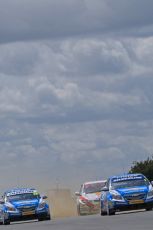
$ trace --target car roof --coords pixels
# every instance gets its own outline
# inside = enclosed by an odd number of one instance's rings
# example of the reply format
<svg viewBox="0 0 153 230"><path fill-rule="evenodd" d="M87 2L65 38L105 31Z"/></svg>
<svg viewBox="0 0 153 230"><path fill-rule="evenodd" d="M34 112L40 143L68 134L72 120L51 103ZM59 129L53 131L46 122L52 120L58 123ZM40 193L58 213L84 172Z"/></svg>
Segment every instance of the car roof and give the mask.
<svg viewBox="0 0 153 230"><path fill-rule="evenodd" d="M12 188L14 189L10 189L4 192L4 194L8 196L11 195L21 194L26 193L31 193L36 192L38 191L34 188Z"/></svg>
<svg viewBox="0 0 153 230"><path fill-rule="evenodd" d="M125 179L130 179L128 180L133 179L138 179L145 178L145 176L143 174L139 173L125 173L127 174L123 174L110 177L111 180L116 179L120 180Z"/></svg>
<svg viewBox="0 0 153 230"><path fill-rule="evenodd" d="M85 185L86 184L93 184L100 183L104 183L108 180L99 180L95 181L90 181L82 183Z"/></svg>

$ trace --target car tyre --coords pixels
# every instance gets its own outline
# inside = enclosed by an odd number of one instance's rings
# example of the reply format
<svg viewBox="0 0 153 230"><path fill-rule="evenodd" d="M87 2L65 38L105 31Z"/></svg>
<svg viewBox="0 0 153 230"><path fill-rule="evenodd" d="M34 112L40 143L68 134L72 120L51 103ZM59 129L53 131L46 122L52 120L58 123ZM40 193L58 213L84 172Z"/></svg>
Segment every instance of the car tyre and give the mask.
<svg viewBox="0 0 153 230"><path fill-rule="evenodd" d="M46 217L45 220L51 220L51 216L50 215Z"/></svg>
<svg viewBox="0 0 153 230"><path fill-rule="evenodd" d="M100 216L104 216L107 215L107 212L101 210L100 214L102 215Z"/></svg>
<svg viewBox="0 0 153 230"><path fill-rule="evenodd" d="M114 209L110 209L107 205L107 214L108 216L113 215L115 215L115 210Z"/></svg>
<svg viewBox="0 0 153 230"><path fill-rule="evenodd" d="M151 211L153 209L151 208L146 208L146 211Z"/></svg>
<svg viewBox="0 0 153 230"><path fill-rule="evenodd" d="M9 219L5 219L4 217L3 221L3 225L10 225L10 220Z"/></svg>
<svg viewBox="0 0 153 230"><path fill-rule="evenodd" d="M109 215L115 215L115 211L114 210L110 210L110 208L107 213L107 215L111 216Z"/></svg>
<svg viewBox="0 0 153 230"><path fill-rule="evenodd" d="M51 217L49 216L45 217L40 217L39 216L38 221L44 221L51 220Z"/></svg>
<svg viewBox="0 0 153 230"><path fill-rule="evenodd" d="M77 208L77 212L78 216L82 216L84 214L82 214L80 209L80 205L78 205Z"/></svg>

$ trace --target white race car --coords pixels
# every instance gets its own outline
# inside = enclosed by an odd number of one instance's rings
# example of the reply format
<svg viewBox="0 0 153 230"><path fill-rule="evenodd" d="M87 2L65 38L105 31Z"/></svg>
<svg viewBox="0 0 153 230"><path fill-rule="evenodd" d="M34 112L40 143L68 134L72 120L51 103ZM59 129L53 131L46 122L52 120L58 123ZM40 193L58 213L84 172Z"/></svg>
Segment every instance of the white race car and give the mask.
<svg viewBox="0 0 153 230"><path fill-rule="evenodd" d="M79 192L75 192L75 194L77 197L77 209L78 215L83 215L96 214L100 212L100 201L101 191L104 186L105 188L106 180L100 180L98 181L94 181L86 182L82 184Z"/></svg>

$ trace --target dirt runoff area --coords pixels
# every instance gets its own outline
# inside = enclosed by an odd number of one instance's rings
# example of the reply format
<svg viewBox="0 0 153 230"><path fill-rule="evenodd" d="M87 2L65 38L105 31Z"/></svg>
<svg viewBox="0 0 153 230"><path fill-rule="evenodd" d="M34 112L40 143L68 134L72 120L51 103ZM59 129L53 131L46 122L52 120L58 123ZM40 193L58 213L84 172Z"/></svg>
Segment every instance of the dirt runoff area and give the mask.
<svg viewBox="0 0 153 230"><path fill-rule="evenodd" d="M52 218L66 217L70 217L77 216L77 212L76 199L73 195L72 197L71 191L68 189L53 189L48 191L48 199L50 207L50 210Z"/></svg>

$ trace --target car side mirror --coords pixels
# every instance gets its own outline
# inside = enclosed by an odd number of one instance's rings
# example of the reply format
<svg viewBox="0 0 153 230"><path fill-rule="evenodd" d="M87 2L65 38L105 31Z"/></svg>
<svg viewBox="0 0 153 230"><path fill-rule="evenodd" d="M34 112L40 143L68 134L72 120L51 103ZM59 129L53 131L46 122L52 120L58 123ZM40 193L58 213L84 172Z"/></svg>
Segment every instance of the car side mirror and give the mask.
<svg viewBox="0 0 153 230"><path fill-rule="evenodd" d="M79 192L75 192L76 197L77 196L80 196L80 193Z"/></svg>
<svg viewBox="0 0 153 230"><path fill-rule="evenodd" d="M103 192L105 192L109 191L109 188L108 187L104 187L100 190Z"/></svg>
<svg viewBox="0 0 153 230"><path fill-rule="evenodd" d="M41 197L43 198L41 199L45 199L49 198L45 195Z"/></svg>

